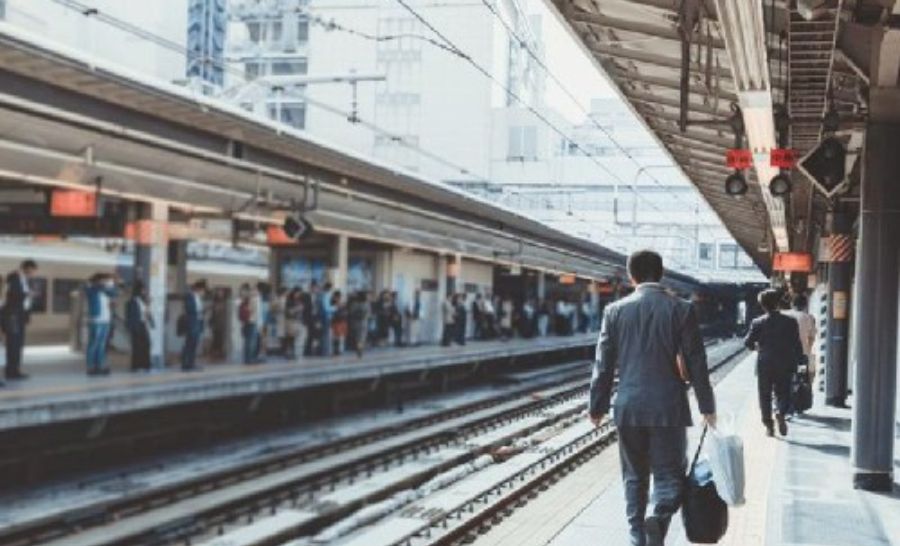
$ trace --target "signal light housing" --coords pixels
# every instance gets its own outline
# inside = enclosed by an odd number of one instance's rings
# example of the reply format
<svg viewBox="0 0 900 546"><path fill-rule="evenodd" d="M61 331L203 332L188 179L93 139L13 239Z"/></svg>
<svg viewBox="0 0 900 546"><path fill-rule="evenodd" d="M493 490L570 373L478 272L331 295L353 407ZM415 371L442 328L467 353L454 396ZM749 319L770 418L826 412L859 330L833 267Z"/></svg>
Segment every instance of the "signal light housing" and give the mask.
<svg viewBox="0 0 900 546"><path fill-rule="evenodd" d="M792 191L792 183L789 175L784 173L780 173L774 177L773 177L769 184L769 190L772 195L776 197L782 197L788 194Z"/></svg>
<svg viewBox="0 0 900 546"><path fill-rule="evenodd" d="M732 196L741 196L747 193L749 188L746 180L744 176L740 171L737 170L725 179L725 193Z"/></svg>

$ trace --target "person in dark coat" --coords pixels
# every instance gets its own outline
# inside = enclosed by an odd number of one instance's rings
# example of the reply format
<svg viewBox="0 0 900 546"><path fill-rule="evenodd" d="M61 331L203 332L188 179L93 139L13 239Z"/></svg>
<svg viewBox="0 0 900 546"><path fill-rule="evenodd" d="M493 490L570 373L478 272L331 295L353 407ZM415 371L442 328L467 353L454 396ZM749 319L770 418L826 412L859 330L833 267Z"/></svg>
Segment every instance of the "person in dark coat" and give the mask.
<svg viewBox="0 0 900 546"><path fill-rule="evenodd" d="M134 283L131 296L126 305L126 324L129 331L131 342L131 371L148 371L150 367L150 332L153 327L153 320L149 308L149 304L143 281L138 280Z"/></svg>
<svg viewBox="0 0 900 546"><path fill-rule="evenodd" d="M672 516L680 507L686 470L687 427L693 424L684 382L677 364L680 355L696 396L700 412L709 425L715 426L715 398L710 382L705 350L699 329L696 311L691 303L669 294L659 282L663 275L663 259L653 251L638 251L628 259L628 271L636 290L630 295L610 305L605 309L589 391L589 418L598 427L610 410L613 382L617 369L619 379L613 414L616 426L626 500L626 510L632 546L662 546ZM654 480L652 516L646 517L651 472Z"/></svg>
<svg viewBox="0 0 900 546"><path fill-rule="evenodd" d="M186 321L185 338L182 350L182 370L191 371L200 369L196 363L197 351L204 328L204 299L207 287L206 280L199 280L192 284L190 291L184 296L184 312Z"/></svg>
<svg viewBox="0 0 900 546"><path fill-rule="evenodd" d="M752 321L749 331L744 341L747 348L758 352L756 369L759 401L762 421L769 436L774 436L774 424L772 416L772 397L774 392L777 409L775 416L778 424L779 433L783 436L787 434L786 416L790 410L790 391L792 376L801 362L804 355L799 333L798 322L793 318L781 313L779 309L781 296L777 290L769 289L761 292L758 296L758 300L766 313Z"/></svg>
<svg viewBox="0 0 900 546"><path fill-rule="evenodd" d="M5 377L9 380L26 379L27 375L21 372L21 364L25 341L26 327L30 320L31 307L33 296L30 284L31 278L36 274L38 267L35 261L29 259L22 262L18 270L8 273L6 280L6 291L2 309L0 309L0 322L6 341L6 358Z"/></svg>

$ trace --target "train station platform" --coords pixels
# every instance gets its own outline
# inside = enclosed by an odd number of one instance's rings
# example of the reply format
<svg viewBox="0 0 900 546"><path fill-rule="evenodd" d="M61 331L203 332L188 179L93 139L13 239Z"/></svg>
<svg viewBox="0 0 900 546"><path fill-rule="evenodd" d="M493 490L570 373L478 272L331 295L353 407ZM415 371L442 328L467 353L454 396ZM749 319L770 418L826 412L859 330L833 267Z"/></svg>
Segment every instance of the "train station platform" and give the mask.
<svg viewBox="0 0 900 546"><path fill-rule="evenodd" d="M743 506L729 509L730 529L720 544L731 546L900 546L900 485L895 484L893 494L878 494L854 490L849 462L851 410L824 407L819 393L813 410L791 420L787 437L768 438L759 420L755 394L754 355L749 355L715 387L721 420L733 415L735 429L743 437L747 480L745 492L747 503ZM628 546L628 536L617 449L613 447L562 478L559 482L488 530L475 541L476 546L576 546L601 543L605 546ZM666 543L670 546L687 546L679 515L675 516ZM691 449L695 449L701 428L695 426L690 432ZM895 477L900 475L900 461L895 461Z"/></svg>
<svg viewBox="0 0 900 546"><path fill-rule="evenodd" d="M111 362L112 374L104 377L88 377L84 371L83 355L64 350L34 349L26 354L24 370L32 375L27 380L7 383L0 391L0 431L94 418L237 397L258 396L360 381L375 381L392 376L413 373L423 380L430 372L458 369L471 369L489 361L512 360L568 351L588 351L596 341L596 332L565 337L471 342L464 346L441 347L432 345L408 348L383 348L369 350L362 358L350 353L334 357L313 357L290 361L274 357L264 364L250 366L233 363L208 364L200 372L183 372L176 367L145 374L130 373L123 355L113 355Z"/></svg>

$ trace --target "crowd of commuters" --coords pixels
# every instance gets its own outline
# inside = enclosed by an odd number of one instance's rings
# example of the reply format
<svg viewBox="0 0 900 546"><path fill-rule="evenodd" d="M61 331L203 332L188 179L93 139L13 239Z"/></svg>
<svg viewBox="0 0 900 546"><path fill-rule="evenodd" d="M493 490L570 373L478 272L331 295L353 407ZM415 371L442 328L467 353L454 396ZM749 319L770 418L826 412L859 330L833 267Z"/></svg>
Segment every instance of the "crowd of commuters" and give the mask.
<svg viewBox="0 0 900 546"><path fill-rule="evenodd" d="M529 338L554 334L564 336L599 328L599 319L589 300L515 300L487 294L450 294L436 308L426 304L419 289L404 302L395 291L341 293L329 283L311 282L307 287L274 288L268 283L242 284L232 305L230 290L223 288L211 290L205 280L197 280L180 297L181 309L174 318L174 332L181 343L180 366L183 371L199 371L198 355L210 361L226 360L232 323L236 320L240 333L242 362L249 365L264 363L271 356L289 360L312 356L326 357L351 352L361 358L367 349L389 346L399 347L418 346L424 342L423 325L440 321L442 345L465 344L467 340L508 340L514 337ZM131 352L130 369L138 373L153 369L151 343L154 330L165 325L155 324L146 285L135 279L128 292L122 280L109 273L95 273L85 283L81 291L86 340L84 344L86 371L89 376L109 375L108 355L118 323L127 336ZM30 281L37 271L37 263L28 259L6 277L0 324L5 339L7 380L27 378L20 368L33 295Z"/></svg>

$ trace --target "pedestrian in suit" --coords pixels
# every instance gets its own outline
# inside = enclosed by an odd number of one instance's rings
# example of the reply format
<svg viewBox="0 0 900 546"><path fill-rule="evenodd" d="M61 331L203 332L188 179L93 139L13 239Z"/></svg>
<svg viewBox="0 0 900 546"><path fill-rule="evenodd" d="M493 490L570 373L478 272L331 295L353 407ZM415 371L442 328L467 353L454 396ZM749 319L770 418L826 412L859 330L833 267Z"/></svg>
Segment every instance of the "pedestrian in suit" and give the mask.
<svg viewBox="0 0 900 546"><path fill-rule="evenodd" d="M105 273L97 273L92 276L85 288L88 316L88 341L86 352L87 375L108 375L110 371L106 364L106 360L113 316L111 302L117 295L115 283L115 279L110 275Z"/></svg>
<svg viewBox="0 0 900 546"><path fill-rule="evenodd" d="M786 416L790 410L790 390L792 375L797 369L804 355L797 320L780 312L779 307L781 296L777 290L769 289L761 292L758 296L758 300L766 313L752 321L749 332L744 341L747 348L758 352L756 370L759 401L762 420L769 436L774 436L774 425L772 415L772 396L774 391L777 408L776 417L779 433L783 436L787 434Z"/></svg>
<svg viewBox="0 0 900 546"><path fill-rule="evenodd" d="M30 316L33 295L30 285L30 279L36 274L38 267L35 261L29 259L22 262L18 270L9 273L6 278L6 290L4 302L0 314L0 322L6 341L6 360L5 377L9 380L26 379L27 375L21 372L22 355L24 350L26 329Z"/></svg>
<svg viewBox="0 0 900 546"><path fill-rule="evenodd" d="M617 369L619 380L613 415L618 434L618 442L626 500L626 510L632 546L662 546L671 518L680 506L686 467L686 428L692 424L685 382L680 376L677 363L679 356L684 360L704 420L711 425L715 425L715 400L709 377L706 354L699 330L696 313L691 303L669 294L659 283L664 273L661 255L651 251L638 251L628 259L628 271L636 290L630 295L606 307L599 337L590 388L589 416L594 426L599 426L610 409L613 382ZM654 476L653 507L651 515L646 517L650 474Z"/></svg>
<svg viewBox="0 0 900 546"><path fill-rule="evenodd" d="M126 305L126 324L131 338L131 372L146 371L150 370L150 332L153 327L153 319L149 309L147 294L142 281L138 280L133 284L132 294Z"/></svg>
<svg viewBox="0 0 900 546"><path fill-rule="evenodd" d="M206 280L198 280L192 284L191 289L184 297L185 331L185 338L181 356L182 364L182 370L187 371L199 370L196 361L197 351L204 328L204 298L207 286Z"/></svg>

